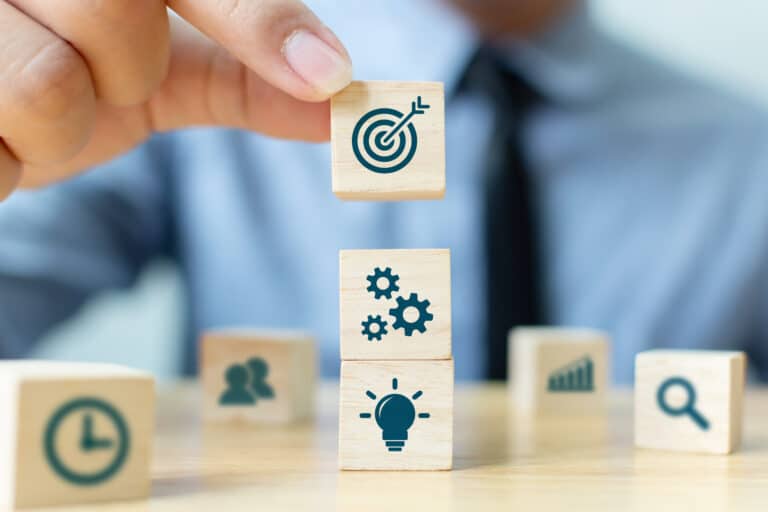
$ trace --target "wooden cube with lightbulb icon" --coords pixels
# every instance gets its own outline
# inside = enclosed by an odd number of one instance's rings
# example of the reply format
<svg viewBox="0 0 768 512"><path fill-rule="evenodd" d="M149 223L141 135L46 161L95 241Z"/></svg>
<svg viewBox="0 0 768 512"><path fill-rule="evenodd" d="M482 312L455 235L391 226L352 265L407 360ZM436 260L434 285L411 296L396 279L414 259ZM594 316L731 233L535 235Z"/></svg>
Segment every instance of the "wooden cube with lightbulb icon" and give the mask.
<svg viewBox="0 0 768 512"><path fill-rule="evenodd" d="M150 492L150 465L155 424L155 402L154 379L144 372L111 364L40 361L0 361L0 510L95 503L146 498Z"/></svg>
<svg viewBox="0 0 768 512"><path fill-rule="evenodd" d="M386 360L447 359L451 357L451 284L450 253L449 249L394 249L390 250L344 250L340 252L340 351L342 360Z"/></svg>
<svg viewBox="0 0 768 512"><path fill-rule="evenodd" d="M454 363L452 359L440 360L378 361L342 361L339 431L339 468L346 470L447 470L452 468Z"/></svg>

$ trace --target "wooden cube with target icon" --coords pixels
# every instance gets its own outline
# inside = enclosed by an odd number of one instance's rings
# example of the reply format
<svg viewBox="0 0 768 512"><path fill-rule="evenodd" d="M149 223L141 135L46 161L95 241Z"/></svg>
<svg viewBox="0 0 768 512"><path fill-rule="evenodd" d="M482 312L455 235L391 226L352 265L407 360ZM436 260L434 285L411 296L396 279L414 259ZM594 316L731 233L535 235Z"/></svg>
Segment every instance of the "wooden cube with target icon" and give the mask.
<svg viewBox="0 0 768 512"><path fill-rule="evenodd" d="M340 252L340 319L341 359L346 360L388 360L447 359L451 357L451 298L450 253L448 249L398 249L394 250L345 250Z"/></svg>
<svg viewBox="0 0 768 512"><path fill-rule="evenodd" d="M155 404L154 378L137 370L109 364L38 361L1 361L0 366L0 510L129 500L146 498L151 490L150 465L155 424Z"/></svg>
<svg viewBox="0 0 768 512"><path fill-rule="evenodd" d="M443 84L434 82L414 82L356 81L331 99L332 191L343 200L406 200L443 198L445 191L445 124Z"/></svg>
<svg viewBox="0 0 768 512"><path fill-rule="evenodd" d="M316 342L310 335L300 332L233 328L212 330L204 334L201 346L201 369L203 384L203 413L205 420L213 423L236 424L284 424L306 419L313 413L317 374L316 369Z"/></svg>

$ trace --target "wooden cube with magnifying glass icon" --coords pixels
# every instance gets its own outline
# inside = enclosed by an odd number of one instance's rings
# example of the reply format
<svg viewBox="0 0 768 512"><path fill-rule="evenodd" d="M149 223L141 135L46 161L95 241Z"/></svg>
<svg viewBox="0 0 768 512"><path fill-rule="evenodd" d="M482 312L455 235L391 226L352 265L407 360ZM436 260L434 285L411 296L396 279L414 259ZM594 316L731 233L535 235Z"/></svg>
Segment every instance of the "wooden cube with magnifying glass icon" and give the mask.
<svg viewBox="0 0 768 512"><path fill-rule="evenodd" d="M342 361L339 430L339 464L341 469L350 470L447 470L452 468L453 417L453 387L454 365L452 359L441 360L405 361Z"/></svg>
<svg viewBox="0 0 768 512"><path fill-rule="evenodd" d="M635 365L635 443L637 447L663 450L721 454L727 454L737 449L741 441L746 362L745 353L736 351L692 350L652 350L637 354Z"/></svg>

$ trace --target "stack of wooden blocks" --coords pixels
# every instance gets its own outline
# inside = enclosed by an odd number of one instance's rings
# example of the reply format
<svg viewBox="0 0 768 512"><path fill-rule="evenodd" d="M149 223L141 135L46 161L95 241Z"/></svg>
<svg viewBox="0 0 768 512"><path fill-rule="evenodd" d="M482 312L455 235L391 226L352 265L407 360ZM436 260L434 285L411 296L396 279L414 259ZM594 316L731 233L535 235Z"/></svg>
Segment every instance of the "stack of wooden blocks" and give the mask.
<svg viewBox="0 0 768 512"><path fill-rule="evenodd" d="M451 347L451 298L449 250L353 250L340 252L340 308L341 380L339 458L341 469L374 470L444 470L452 467L453 390L454 370ZM442 197L445 190L443 86L436 83L393 82L355 82L332 100L333 190L342 199L375 200L433 199Z"/></svg>

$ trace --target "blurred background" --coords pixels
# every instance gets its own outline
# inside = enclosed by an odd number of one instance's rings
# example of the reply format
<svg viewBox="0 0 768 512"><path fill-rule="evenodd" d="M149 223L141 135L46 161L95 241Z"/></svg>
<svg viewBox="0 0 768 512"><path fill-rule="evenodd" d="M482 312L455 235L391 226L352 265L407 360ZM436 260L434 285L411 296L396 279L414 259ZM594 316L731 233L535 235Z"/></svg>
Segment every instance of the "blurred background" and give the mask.
<svg viewBox="0 0 768 512"><path fill-rule="evenodd" d="M639 48L686 71L744 95L755 98L768 107L768 67L764 65L765 50L768 46L768 31L764 30L768 16L768 3L763 0L741 0L733 4L717 0L645 0L591 0L593 14L603 29ZM181 286L172 265L160 263L148 268L137 286L129 292L107 294L92 302L76 317L50 334L35 352L34 357L91 361L109 360L152 371L161 379L172 378L178 371L181 346Z"/></svg>

